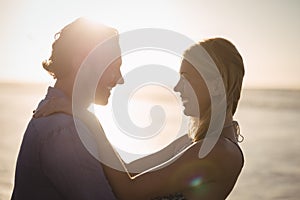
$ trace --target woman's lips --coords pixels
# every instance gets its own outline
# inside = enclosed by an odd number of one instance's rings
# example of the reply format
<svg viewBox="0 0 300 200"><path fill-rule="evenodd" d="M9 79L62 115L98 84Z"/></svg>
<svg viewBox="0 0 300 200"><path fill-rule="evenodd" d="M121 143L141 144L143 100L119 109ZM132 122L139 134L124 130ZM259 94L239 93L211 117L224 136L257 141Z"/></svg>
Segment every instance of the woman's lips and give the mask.
<svg viewBox="0 0 300 200"><path fill-rule="evenodd" d="M188 103L188 99L184 97L181 97L182 101L183 105L184 104Z"/></svg>

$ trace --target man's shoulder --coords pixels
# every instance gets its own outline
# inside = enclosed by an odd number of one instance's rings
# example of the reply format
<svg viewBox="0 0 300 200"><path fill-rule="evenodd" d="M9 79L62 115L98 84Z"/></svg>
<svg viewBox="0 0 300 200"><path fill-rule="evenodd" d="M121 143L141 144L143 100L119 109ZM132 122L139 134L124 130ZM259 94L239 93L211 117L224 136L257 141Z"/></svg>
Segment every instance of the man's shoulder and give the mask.
<svg viewBox="0 0 300 200"><path fill-rule="evenodd" d="M73 116L63 113L54 113L54 114L44 117L36 118L32 118L32 121L31 119L30 123L38 132L51 132L65 128L70 128L74 127L74 123Z"/></svg>

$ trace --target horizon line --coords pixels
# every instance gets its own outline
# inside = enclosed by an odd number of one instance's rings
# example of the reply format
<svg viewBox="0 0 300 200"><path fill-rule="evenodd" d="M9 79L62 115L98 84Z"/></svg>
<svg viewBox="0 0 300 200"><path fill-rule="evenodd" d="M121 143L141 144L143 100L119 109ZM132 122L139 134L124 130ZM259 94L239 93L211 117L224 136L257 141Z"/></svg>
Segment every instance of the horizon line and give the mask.
<svg viewBox="0 0 300 200"><path fill-rule="evenodd" d="M51 84L51 81L38 81L20 80L0 80L0 85L12 85L12 84L16 85L20 84L25 85L23 84L30 85L49 85L53 85L55 81L55 79L53 79ZM300 85L299 87L293 86L266 86L250 85L247 85L243 86L243 89L250 90L300 90Z"/></svg>

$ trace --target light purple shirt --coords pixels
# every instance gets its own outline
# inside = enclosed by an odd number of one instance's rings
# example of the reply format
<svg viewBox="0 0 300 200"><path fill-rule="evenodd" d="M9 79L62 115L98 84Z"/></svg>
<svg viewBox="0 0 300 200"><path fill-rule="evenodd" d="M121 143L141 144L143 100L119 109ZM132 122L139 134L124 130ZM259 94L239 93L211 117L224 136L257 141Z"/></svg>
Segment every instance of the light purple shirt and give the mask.
<svg viewBox="0 0 300 200"><path fill-rule="evenodd" d="M74 122L73 117L69 115L61 113L57 113L49 116L31 120L24 135L17 162L14 190L12 196L13 200L21 199L40 200L61 200L65 199L76 200L112 200L116 199L108 182L103 171L102 164L89 153L82 143L78 135ZM40 105L46 100L52 97L60 97L64 96L63 92L55 88L49 87L48 92L45 99L41 101Z"/></svg>

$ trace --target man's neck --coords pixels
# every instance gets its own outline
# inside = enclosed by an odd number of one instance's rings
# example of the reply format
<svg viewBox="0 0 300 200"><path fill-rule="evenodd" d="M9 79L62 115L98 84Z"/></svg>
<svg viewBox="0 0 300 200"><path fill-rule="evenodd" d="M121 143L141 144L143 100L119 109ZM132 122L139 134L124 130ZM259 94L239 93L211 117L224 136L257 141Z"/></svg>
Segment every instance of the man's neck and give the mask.
<svg viewBox="0 0 300 200"><path fill-rule="evenodd" d="M73 103L73 93L74 79L69 79L69 81L66 77L66 79L63 79L57 80L54 86L54 88L56 88L62 91L66 96L69 100L69 101ZM92 101L86 98L83 97L85 97L84 95L79 98L81 99L77 99L76 107L82 109L87 109L90 105L92 102Z"/></svg>
<svg viewBox="0 0 300 200"><path fill-rule="evenodd" d="M72 100L72 94L73 86L73 82L68 80L69 79L61 79L57 80L54 86L54 88L56 88L62 91L68 98L68 99Z"/></svg>

